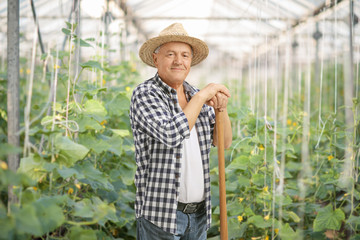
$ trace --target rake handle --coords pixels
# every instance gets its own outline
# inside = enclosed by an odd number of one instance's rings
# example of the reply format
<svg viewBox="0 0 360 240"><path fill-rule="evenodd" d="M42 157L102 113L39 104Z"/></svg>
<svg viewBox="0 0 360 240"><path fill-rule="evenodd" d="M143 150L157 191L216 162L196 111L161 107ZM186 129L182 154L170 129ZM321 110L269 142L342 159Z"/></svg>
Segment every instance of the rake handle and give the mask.
<svg viewBox="0 0 360 240"><path fill-rule="evenodd" d="M216 119L216 123L217 139L218 157L219 179L219 184L220 206L220 236L221 240L228 240L227 214L226 201L226 196L225 173L225 164L224 149L225 151L224 144L224 112L220 112L217 108L215 111Z"/></svg>

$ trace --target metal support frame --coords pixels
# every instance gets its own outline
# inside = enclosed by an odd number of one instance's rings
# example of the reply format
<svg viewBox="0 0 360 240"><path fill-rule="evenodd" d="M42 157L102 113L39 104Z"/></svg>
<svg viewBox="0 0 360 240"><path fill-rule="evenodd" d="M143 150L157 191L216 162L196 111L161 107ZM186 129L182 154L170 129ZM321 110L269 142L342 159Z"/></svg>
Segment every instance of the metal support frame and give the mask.
<svg viewBox="0 0 360 240"><path fill-rule="evenodd" d="M7 118L8 130L8 143L16 147L20 147L20 139L18 134L19 130L20 109L19 104L19 84L20 86L19 65L19 0L8 0L8 9L7 16L8 14L7 25L8 28L7 33L7 75L8 79L7 94L7 112L8 120ZM8 161L9 169L13 171L17 170L19 166L19 157L20 157L18 153L12 153L8 155ZM8 211L10 211L10 204L17 202L17 199L13 192L12 186L8 186Z"/></svg>
<svg viewBox="0 0 360 240"><path fill-rule="evenodd" d="M44 54L45 52L43 43L40 30L39 24L36 13L35 8L35 6L33 0L30 0L31 6L32 11L33 15L34 22L37 27L37 31L39 43L40 45L41 53Z"/></svg>

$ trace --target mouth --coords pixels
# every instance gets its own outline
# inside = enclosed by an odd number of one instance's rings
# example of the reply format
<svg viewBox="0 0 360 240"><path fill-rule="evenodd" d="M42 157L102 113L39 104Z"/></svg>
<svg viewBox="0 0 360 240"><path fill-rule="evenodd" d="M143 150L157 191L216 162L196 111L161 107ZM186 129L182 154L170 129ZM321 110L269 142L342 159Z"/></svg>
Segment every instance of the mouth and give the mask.
<svg viewBox="0 0 360 240"><path fill-rule="evenodd" d="M177 67L172 67L171 70L177 71L181 71L185 70L185 69Z"/></svg>

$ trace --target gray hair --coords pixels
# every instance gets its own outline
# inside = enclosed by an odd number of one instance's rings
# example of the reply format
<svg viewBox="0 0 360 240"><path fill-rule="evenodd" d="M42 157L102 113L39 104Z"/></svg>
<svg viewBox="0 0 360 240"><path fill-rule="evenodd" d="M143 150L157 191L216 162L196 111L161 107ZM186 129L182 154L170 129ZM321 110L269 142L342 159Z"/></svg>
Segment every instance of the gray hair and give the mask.
<svg viewBox="0 0 360 240"><path fill-rule="evenodd" d="M154 51L155 54L158 54L160 50L160 49L163 44L161 44L161 45L157 47ZM194 56L193 47L192 46L188 44L190 46L191 50L191 56L193 57Z"/></svg>

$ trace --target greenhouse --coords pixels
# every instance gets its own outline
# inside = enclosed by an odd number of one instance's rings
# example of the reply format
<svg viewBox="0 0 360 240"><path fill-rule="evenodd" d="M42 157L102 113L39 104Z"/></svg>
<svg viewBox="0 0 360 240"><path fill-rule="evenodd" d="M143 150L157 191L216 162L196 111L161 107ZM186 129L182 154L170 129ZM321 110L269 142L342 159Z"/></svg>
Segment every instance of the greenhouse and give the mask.
<svg viewBox="0 0 360 240"><path fill-rule="evenodd" d="M140 153L152 150L146 143L139 148L142 130L134 131L134 120L152 125L150 110L134 118L134 99L140 85L160 74L161 69L156 62L167 42L151 53L156 67L150 67L139 55L143 46L173 23L180 23L189 35L205 42L209 50L206 59L192 67L185 81L200 90L216 86L230 91L225 112L215 109L214 95L202 104L193 122L179 101L180 116L185 116L187 133L195 123L199 144L202 148L202 133L198 123L205 109L214 116L211 130L205 127L204 134L217 137L209 151L207 164L203 158L205 193L211 194L204 200L210 222L206 231L207 239L261 240L360 239L360 75L360 0L116 0L0 0L0 239L139 239L139 211L139 203L153 196L140 197L139 173L156 170L143 167L138 161ZM162 181L170 173L160 168L157 173L159 184L144 183L146 189L161 189L161 195L168 190L179 195L177 188L164 190ZM169 147L160 162L164 165L174 164L165 157L181 148L176 145ZM171 203L154 196L157 211ZM199 53L190 43L193 61ZM230 139L231 145L225 149L223 139ZM156 136L158 129L154 128L147 135ZM175 182L179 183L177 173L171 172ZM180 205L176 199L174 212L178 211ZM232 128L226 128L227 118ZM179 129L183 126L174 119ZM154 157L160 155L155 148ZM151 144L157 145L155 137Z"/></svg>

